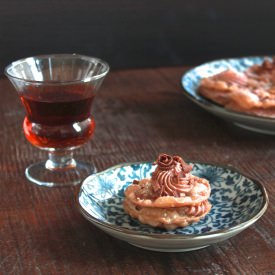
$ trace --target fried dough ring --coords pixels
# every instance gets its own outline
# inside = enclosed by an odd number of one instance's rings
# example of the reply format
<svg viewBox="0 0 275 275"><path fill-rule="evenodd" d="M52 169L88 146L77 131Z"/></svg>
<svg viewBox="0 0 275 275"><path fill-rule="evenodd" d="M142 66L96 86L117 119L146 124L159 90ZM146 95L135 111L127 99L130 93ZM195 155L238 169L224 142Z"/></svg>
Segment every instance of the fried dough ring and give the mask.
<svg viewBox="0 0 275 275"><path fill-rule="evenodd" d="M219 74L201 79L198 89L199 94L210 100L225 107L226 109L242 113L250 114L263 117L275 118L275 75L274 60L273 62L271 70L262 65L257 65L253 66L242 74L238 75L236 79L231 79L238 73L228 70ZM247 78L242 84L242 78Z"/></svg>
<svg viewBox="0 0 275 275"><path fill-rule="evenodd" d="M134 204L142 207L163 208L171 208L187 206L192 206L198 205L209 198L211 190L210 187L209 182L205 179L190 175L190 178L194 179L195 181L194 187L192 189L188 194L182 197L167 196L163 196L159 197L154 200L148 199L141 199L136 196L136 192L141 188L141 184L132 184L125 189L125 194L126 198L130 200ZM151 179L144 179L139 182L141 183L147 180L150 184ZM151 187L148 183L147 188Z"/></svg>
<svg viewBox="0 0 275 275"><path fill-rule="evenodd" d="M174 229L178 227L184 227L194 222L197 222L208 213L211 209L211 204L207 200L203 202L198 206L193 206L173 208L174 207L168 208L144 207L137 206L133 203L127 198L126 198L123 205L126 212L132 217L138 219L141 223L151 225L149 226L164 228L169 230Z"/></svg>

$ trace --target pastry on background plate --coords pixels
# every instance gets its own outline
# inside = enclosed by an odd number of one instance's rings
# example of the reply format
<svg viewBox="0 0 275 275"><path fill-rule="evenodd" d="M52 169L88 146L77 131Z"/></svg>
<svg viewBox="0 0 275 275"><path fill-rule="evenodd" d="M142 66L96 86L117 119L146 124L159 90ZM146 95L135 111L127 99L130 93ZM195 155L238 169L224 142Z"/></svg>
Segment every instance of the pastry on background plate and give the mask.
<svg viewBox="0 0 275 275"><path fill-rule="evenodd" d="M173 156L166 154L160 154L155 164L157 165L155 170L150 178L138 180L134 180L132 184L127 187L125 191L125 198L123 206L125 211L132 217L137 219L142 223L157 227L168 229L173 229L186 226L194 222L197 222L210 211L211 205L208 201L211 190L209 182L206 179L200 178L191 174L192 166L187 164L180 156Z"/></svg>
<svg viewBox="0 0 275 275"><path fill-rule="evenodd" d="M230 110L264 117L275 118L275 59L266 59L260 64L256 64L247 68L244 72L239 72L232 69L228 69L212 76L203 78L201 79L198 91L201 95L210 100L221 105Z"/></svg>

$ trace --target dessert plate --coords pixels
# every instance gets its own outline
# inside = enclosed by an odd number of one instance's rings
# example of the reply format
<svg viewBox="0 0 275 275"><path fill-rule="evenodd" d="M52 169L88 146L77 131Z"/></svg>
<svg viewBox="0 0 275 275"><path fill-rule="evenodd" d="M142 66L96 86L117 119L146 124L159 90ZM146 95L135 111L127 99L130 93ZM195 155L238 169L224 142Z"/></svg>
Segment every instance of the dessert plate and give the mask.
<svg viewBox="0 0 275 275"><path fill-rule="evenodd" d="M265 57L247 57L239 58L223 59L214 61L201 65L190 70L183 75L181 82L184 89L185 95L198 105L207 111L223 119L233 123L237 126L253 131L262 133L275 135L275 119L256 116L250 115L243 113L236 112L228 110L217 104L204 98L203 96L199 95L197 91L201 78L208 77L221 72L227 69L233 69L239 71L243 71L249 67L255 64L261 64L265 58L271 58L267 56Z"/></svg>
<svg viewBox="0 0 275 275"><path fill-rule="evenodd" d="M152 227L142 224L125 213L122 205L124 197L124 190L135 179L149 178L156 167L150 162L142 162L140 163L126 163L117 165L97 174L92 175L85 179L81 186L80 191L77 197L77 204L80 211L86 219L99 228L114 237L127 242L135 246L150 250L166 252L177 252L188 251L202 248L218 242L223 241L239 233L258 220L264 213L267 208L268 202L267 194L265 189L260 183L245 176L232 168L218 166L211 164L191 162L193 166L192 174L205 178L210 182L212 191L209 200L212 205L211 212L198 222L183 228L178 228L174 230L166 230Z"/></svg>

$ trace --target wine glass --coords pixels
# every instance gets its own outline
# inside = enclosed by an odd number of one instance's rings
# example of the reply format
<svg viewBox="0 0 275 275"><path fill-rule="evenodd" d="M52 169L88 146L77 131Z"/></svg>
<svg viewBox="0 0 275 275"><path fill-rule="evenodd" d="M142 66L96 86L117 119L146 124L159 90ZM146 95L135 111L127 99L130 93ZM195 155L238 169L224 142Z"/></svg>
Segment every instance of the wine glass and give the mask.
<svg viewBox="0 0 275 275"><path fill-rule="evenodd" d="M33 164L26 168L25 173L26 177L32 182L39 185L51 187L58 186L68 186L77 185L88 175L96 172L95 167L88 163L76 161L73 157L73 151L89 141L93 134L95 127L95 123L91 113L91 108L96 94L109 70L108 64L100 59L76 54L55 54L30 57L16 61L6 67L5 73L17 91L25 108L26 114L23 124L24 134L28 141L33 145L48 152L48 160L38 163Z"/></svg>

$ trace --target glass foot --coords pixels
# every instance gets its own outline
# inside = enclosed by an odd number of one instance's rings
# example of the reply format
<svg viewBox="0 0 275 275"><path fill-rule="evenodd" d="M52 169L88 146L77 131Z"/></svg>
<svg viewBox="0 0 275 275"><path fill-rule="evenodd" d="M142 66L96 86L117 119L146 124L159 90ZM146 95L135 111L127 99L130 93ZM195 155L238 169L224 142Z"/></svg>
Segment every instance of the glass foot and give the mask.
<svg viewBox="0 0 275 275"><path fill-rule="evenodd" d="M88 176L97 172L96 168L92 165L88 163L80 162L76 162L75 164L68 167L58 168L50 167L52 168L46 168L49 166L47 161L33 164L26 168L25 173L28 180L38 185L42 186L51 187L74 186L79 184Z"/></svg>

